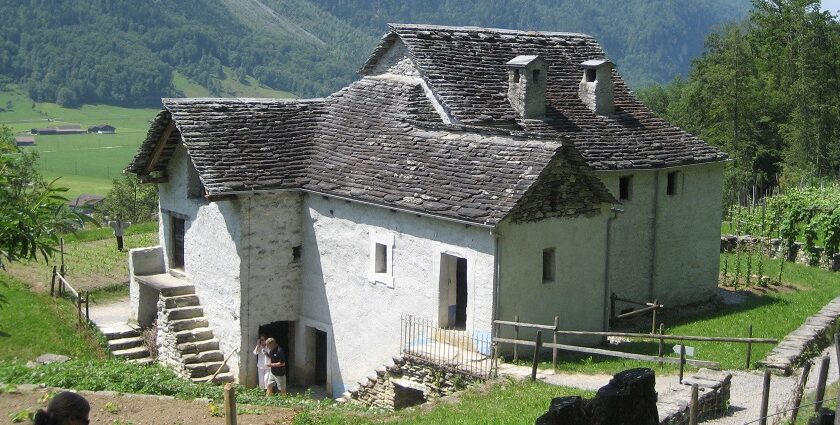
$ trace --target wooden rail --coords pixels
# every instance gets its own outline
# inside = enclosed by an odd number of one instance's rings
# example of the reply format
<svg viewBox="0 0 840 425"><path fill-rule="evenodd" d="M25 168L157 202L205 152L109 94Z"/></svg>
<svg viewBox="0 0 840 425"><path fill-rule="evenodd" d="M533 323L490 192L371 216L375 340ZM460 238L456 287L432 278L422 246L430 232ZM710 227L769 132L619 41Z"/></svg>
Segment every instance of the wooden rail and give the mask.
<svg viewBox="0 0 840 425"><path fill-rule="evenodd" d="M75 289L72 286L58 270L56 266L53 267L50 295L52 296L63 296L69 294L77 308L79 322L82 323L83 321L90 322L89 307L89 292L85 292L81 294ZM83 316L82 309L83 304L84 306L84 314ZM62 270L64 267L62 264Z"/></svg>

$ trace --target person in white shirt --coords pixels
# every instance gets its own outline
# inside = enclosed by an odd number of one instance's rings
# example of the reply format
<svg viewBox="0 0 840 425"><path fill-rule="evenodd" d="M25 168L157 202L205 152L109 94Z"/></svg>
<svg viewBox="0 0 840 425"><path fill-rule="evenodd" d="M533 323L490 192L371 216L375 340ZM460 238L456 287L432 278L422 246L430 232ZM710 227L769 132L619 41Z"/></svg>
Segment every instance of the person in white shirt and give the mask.
<svg viewBox="0 0 840 425"><path fill-rule="evenodd" d="M267 373L270 373L270 368L266 365L269 361L267 356L269 351L269 349L266 344L266 336L261 334L252 353L257 356L257 363L259 387L264 390L266 389L266 377Z"/></svg>
<svg viewBox="0 0 840 425"><path fill-rule="evenodd" d="M123 242L124 230L128 228L132 223L128 222L121 221L120 216L114 221L108 221L107 224L113 229L113 233L116 237L117 245L119 251L123 251Z"/></svg>

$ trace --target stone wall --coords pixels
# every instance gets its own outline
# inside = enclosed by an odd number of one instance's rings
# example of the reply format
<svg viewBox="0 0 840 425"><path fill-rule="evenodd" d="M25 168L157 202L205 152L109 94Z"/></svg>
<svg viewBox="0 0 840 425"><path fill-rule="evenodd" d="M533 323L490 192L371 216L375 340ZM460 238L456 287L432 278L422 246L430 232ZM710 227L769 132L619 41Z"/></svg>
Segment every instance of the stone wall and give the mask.
<svg viewBox="0 0 840 425"><path fill-rule="evenodd" d="M804 247L803 243L797 242L787 251L784 246L781 239L775 238L759 238L748 235L739 236L731 235L725 235L720 238L720 252L735 252L739 247L743 250L753 249L758 250L771 258L781 258L784 254L788 260L802 265L817 266L830 271L840 271L840 253L835 254L831 259L824 255L824 247L815 246L816 258L812 258Z"/></svg>
<svg viewBox="0 0 840 425"><path fill-rule="evenodd" d="M424 402L428 400L450 395L472 383L479 382L477 378L465 374L440 369L433 364L416 359L401 357L394 357L393 361L381 367L336 401L356 403L375 408L386 410L397 410Z"/></svg>
<svg viewBox="0 0 840 425"><path fill-rule="evenodd" d="M177 343L174 329L170 329L168 316L165 312L165 305L162 301L158 301L158 313L156 321L157 330L156 333L157 357L157 362L167 365L180 377L186 379L190 379L190 374L186 369L180 352L177 348Z"/></svg>

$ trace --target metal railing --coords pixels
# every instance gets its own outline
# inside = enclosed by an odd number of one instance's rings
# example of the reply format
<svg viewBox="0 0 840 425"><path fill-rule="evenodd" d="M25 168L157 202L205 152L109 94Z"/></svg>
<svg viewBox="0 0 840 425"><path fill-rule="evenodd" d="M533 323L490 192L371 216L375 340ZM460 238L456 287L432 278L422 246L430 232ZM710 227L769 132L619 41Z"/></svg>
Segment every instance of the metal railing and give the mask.
<svg viewBox="0 0 840 425"><path fill-rule="evenodd" d="M431 320L407 315L401 315L401 352L403 356L443 370L467 375L481 380L485 380L495 375L496 368L495 357L495 350L490 333L472 332L461 330L440 328L437 323Z"/></svg>

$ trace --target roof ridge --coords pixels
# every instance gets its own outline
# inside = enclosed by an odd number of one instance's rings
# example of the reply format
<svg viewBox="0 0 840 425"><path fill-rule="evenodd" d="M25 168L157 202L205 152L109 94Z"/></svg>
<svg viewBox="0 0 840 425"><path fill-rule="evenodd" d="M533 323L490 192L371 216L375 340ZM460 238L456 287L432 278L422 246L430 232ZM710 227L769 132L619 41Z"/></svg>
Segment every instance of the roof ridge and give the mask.
<svg viewBox="0 0 840 425"><path fill-rule="evenodd" d="M452 26L424 24L387 23L393 29L406 29L429 30L464 31L487 32L491 32L503 34L528 35L557 36L565 36L584 37L594 39L592 35L583 33L569 32L544 31L530 30L522 30L498 28L489 27L467 26Z"/></svg>
<svg viewBox="0 0 840 425"><path fill-rule="evenodd" d="M240 97L225 98L221 97L194 97L192 98L163 98L161 99L164 105L169 103L192 104L210 102L226 102L249 103L312 103L323 102L326 98L307 98L303 99L293 98L262 98Z"/></svg>

